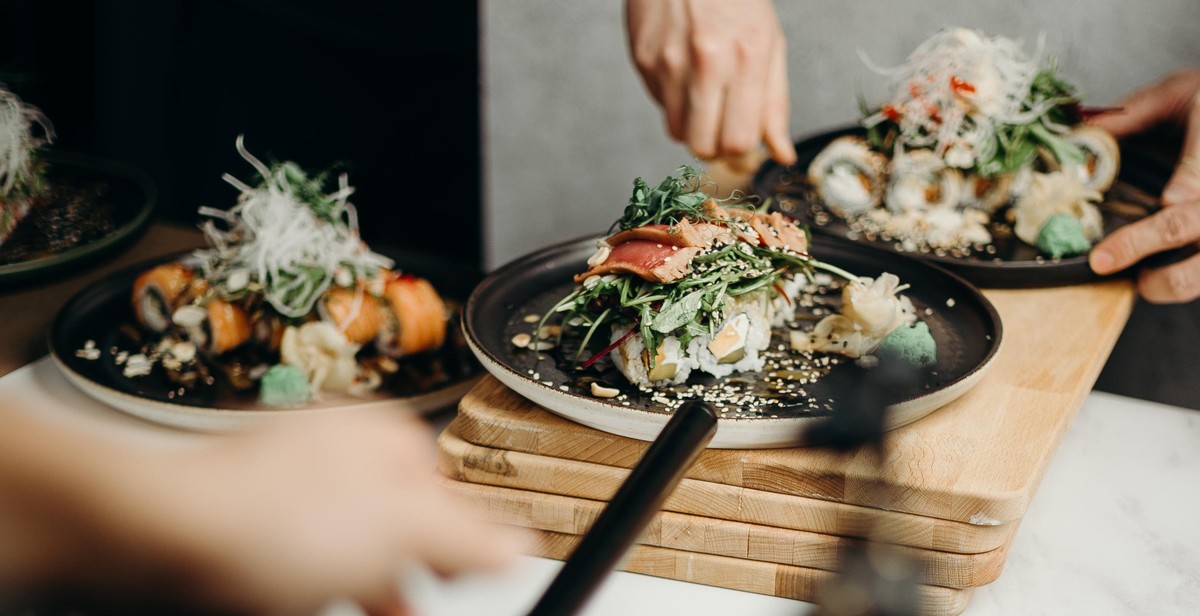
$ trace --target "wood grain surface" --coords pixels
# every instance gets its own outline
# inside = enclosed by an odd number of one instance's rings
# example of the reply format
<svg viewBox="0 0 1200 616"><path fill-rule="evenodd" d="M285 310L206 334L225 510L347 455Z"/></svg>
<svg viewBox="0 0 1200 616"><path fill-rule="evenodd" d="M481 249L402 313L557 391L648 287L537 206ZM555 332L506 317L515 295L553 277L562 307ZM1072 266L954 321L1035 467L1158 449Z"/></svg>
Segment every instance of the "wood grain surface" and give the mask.
<svg viewBox="0 0 1200 616"><path fill-rule="evenodd" d="M634 545L617 568L624 571L744 591L815 602L822 586L835 575L829 571L690 552L645 545ZM974 589L955 589L926 585L919 587L921 613L930 616L955 616L967 607ZM534 531L536 538L533 553L539 556L563 560L569 556L579 540L579 536L543 531Z"/></svg>
<svg viewBox="0 0 1200 616"><path fill-rule="evenodd" d="M655 516L637 542L641 544L699 553L831 571L836 571L840 551L852 541L829 535L664 511ZM572 535L584 535L607 503L601 501L448 480L444 482L451 491L471 501L478 508L486 512L488 519L503 524ZM903 547L896 548L904 556L922 564L925 584L955 588L977 587L995 581L1003 567L1015 525L1011 525L1008 537L1000 548L979 554L962 554Z"/></svg>
<svg viewBox="0 0 1200 616"><path fill-rule="evenodd" d="M664 506L664 510L733 521L838 536L863 536L869 532L876 538L911 547L965 554L976 554L995 550L1006 544L1015 524L979 525L841 503L694 479L684 478ZM438 438L438 465L443 475L459 481L602 501L608 501L628 476L628 469L600 464L478 446L461 439L456 432L459 417Z"/></svg>
<svg viewBox="0 0 1200 616"><path fill-rule="evenodd" d="M889 433L881 470L869 450L840 454L817 448L758 450L706 450L687 476L705 482L895 511L977 525L1004 525L1022 518L1063 434L1097 377L1132 307L1134 296L1131 281L1119 279L1096 284L1049 288L985 291L1000 313L1005 328L1003 345L989 374L973 390L933 414ZM461 403L456 428L467 442L496 449L536 454L548 462L555 459L585 461L612 467L631 468L649 444L608 434L556 417L487 377ZM550 485L541 485L541 491L558 491ZM938 549L963 549L938 544ZM984 549L999 547L994 541Z"/></svg>

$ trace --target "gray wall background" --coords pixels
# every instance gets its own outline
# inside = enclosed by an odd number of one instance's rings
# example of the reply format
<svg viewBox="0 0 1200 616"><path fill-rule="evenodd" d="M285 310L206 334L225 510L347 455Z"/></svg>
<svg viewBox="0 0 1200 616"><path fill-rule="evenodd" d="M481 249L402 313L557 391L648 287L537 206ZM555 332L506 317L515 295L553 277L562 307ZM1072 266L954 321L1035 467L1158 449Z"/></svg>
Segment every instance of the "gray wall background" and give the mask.
<svg viewBox="0 0 1200 616"><path fill-rule="evenodd" d="M623 209L636 175L656 182L682 164L695 163L685 149L667 139L658 108L644 91L627 53L622 0L592 1L504 0L481 3L483 69L484 259L490 269L537 248L568 238L604 231ZM963 26L1024 40L1026 50L1032 53L1039 34L1045 33L1047 51L1059 57L1060 72L1083 90L1088 104L1104 104L1173 70L1200 65L1200 0L1011 0L986 4L959 0L817 0L775 2L787 37L794 136L857 120L856 94L861 92L873 103L883 97L883 81L864 67L855 50L862 49L876 63L887 66L899 64L916 45L941 26Z"/></svg>

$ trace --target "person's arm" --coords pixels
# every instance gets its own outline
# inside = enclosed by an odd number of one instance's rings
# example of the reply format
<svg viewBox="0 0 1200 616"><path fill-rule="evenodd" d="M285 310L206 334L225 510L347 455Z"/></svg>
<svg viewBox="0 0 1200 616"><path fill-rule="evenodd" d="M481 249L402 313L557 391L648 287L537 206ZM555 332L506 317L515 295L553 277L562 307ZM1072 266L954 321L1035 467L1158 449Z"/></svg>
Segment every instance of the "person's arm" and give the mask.
<svg viewBox="0 0 1200 616"><path fill-rule="evenodd" d="M1109 274L1128 268L1147 256L1166 250L1200 243L1200 70L1190 70L1173 74L1155 84L1131 94L1118 104L1120 111L1099 115L1092 123L1112 132L1118 138L1140 133L1165 125L1176 125L1184 134L1183 147L1175 170L1161 196L1163 209L1154 215L1119 229L1092 249L1089 259L1092 269L1100 274ZM1161 303L1184 302L1200 297L1200 254L1169 266L1141 271L1138 280L1139 291L1148 301Z"/></svg>
<svg viewBox="0 0 1200 616"><path fill-rule="evenodd" d="M785 165L795 161L796 156L789 132L789 100L785 40L771 0L627 0L626 13L629 44L635 65L651 95L663 109L669 135L687 146L697 158L736 160L756 151L764 143L770 156Z"/></svg>
<svg viewBox="0 0 1200 616"><path fill-rule="evenodd" d="M387 413L340 413L293 421L284 426L221 437L180 451L126 446L67 430L24 413L0 410L0 598L20 593L71 592L108 605L147 605L256 614L310 614L332 599L355 599L371 614L405 613L396 580L405 567L420 565L445 574L502 565L519 551L518 534L480 521L436 482L431 434L418 420Z"/></svg>

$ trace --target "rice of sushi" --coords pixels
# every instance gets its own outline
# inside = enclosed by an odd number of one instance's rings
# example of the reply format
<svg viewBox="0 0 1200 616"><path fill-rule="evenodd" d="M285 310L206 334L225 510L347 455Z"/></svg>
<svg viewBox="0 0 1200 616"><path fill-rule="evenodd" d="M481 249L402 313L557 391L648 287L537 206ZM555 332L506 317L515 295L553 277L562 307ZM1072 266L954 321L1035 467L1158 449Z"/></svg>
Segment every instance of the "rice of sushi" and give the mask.
<svg viewBox="0 0 1200 616"><path fill-rule="evenodd" d="M644 359L646 355L644 343L640 334L630 336L614 349L611 357L615 366L632 383L639 386L663 386L683 383L697 369L717 377L724 377L737 372L760 371L766 361L761 353L769 346L771 335L771 319L766 315L772 305L765 293L752 293L728 302L727 312L729 316L716 331L721 332L729 323L745 320L738 329L742 330L743 356L735 362L721 363L709 347L713 339L708 335L693 337L684 350L677 337L671 336L665 338L661 348L664 361L677 364L675 375L671 379L650 380L650 371ZM615 341L626 333L618 328L613 331L611 340Z"/></svg>
<svg viewBox="0 0 1200 616"><path fill-rule="evenodd" d="M796 299L809 281L805 275L800 273L795 273L781 276L777 282L778 293L767 303L767 315L770 327L781 327L794 319L797 302Z"/></svg>
<svg viewBox="0 0 1200 616"><path fill-rule="evenodd" d="M696 360L684 354L678 339L672 336L664 339L661 347L665 361L678 363L674 378L651 381L649 377L649 369L644 359L646 350L640 333L630 336L613 350L611 357L616 368L634 384L640 386L659 386L683 383L698 365ZM615 327L611 337L614 342L627 332Z"/></svg>

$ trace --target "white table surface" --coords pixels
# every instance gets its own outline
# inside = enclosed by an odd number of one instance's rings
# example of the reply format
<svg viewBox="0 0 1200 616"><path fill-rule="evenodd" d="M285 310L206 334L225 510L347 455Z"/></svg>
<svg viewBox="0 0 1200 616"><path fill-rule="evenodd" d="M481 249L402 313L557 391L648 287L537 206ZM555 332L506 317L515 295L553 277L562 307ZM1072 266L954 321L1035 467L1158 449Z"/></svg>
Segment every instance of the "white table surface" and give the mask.
<svg viewBox="0 0 1200 616"><path fill-rule="evenodd" d="M972 616L1009 615L1200 614L1200 412L1094 392L1086 400L1053 461L1011 547L1005 569L997 581L977 590L965 614ZM801 602L616 571L603 583L581 616L654 614L792 616L811 612L813 607ZM68 383L49 359L42 359L0 379L0 400L28 408L83 428L121 438L173 446L199 437L146 423L91 400ZM446 581L422 578L408 584L410 599L419 614L514 616L527 612L561 565L556 561L530 557L503 574ZM321 616L356 616L361 613L351 606L336 604L323 611Z"/></svg>

